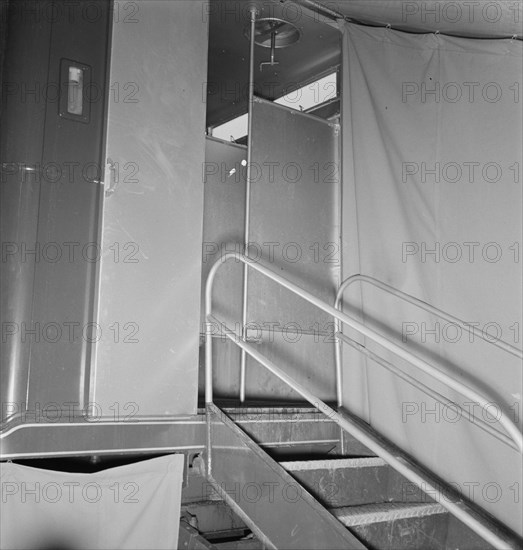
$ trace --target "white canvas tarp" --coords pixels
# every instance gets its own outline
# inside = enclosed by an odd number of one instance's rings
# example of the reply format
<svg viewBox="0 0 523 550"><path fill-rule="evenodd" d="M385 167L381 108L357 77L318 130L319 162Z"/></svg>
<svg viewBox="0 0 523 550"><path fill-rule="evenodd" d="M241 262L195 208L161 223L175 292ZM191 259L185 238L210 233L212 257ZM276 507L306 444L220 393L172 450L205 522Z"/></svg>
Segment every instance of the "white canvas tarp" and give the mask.
<svg viewBox="0 0 523 550"><path fill-rule="evenodd" d="M488 333L493 340L501 339L521 350L522 285L521 272L522 201L522 42L514 40L473 40L432 34L414 35L383 28L369 28L348 24L344 26L343 103L343 277L358 273L369 275L444 310ZM471 424L453 408L434 401L371 361L365 362L346 345L344 352L344 403L484 507L521 533L521 458L513 449ZM459 380L492 397L492 406L485 411L404 363L394 362L418 379L480 417L493 428L503 432L495 417L507 414L521 426L522 361L447 323L367 285L355 285L347 292L345 303L363 307L366 323L405 342L411 350ZM391 360L382 349L369 346Z"/></svg>
<svg viewBox="0 0 523 550"><path fill-rule="evenodd" d="M154 549L172 549L177 548L184 461L184 455L177 454L113 468L90 474L69 473L36 468L10 463L1 463L1 495L0 534L1 548L11 550L60 548L69 550Z"/></svg>
<svg viewBox="0 0 523 550"><path fill-rule="evenodd" d="M338 10L348 17L356 21L381 26L391 25L395 29L416 32L439 32L452 35L482 38L506 38L516 35L521 39L523 32L523 3L512 0L483 1L471 0L415 0L411 1L385 0L342 0L338 2L324 1L325 5Z"/></svg>

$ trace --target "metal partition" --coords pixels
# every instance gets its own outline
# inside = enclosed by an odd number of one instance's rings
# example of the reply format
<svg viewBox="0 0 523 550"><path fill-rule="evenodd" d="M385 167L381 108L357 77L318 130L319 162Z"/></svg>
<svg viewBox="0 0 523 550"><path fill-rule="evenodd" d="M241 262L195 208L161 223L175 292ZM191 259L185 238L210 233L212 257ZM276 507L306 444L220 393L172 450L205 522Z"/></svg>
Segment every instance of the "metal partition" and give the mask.
<svg viewBox="0 0 523 550"><path fill-rule="evenodd" d="M212 266L218 258L230 251L240 252L244 241L246 168L247 150L245 146L207 137L203 170L204 198L201 302L202 322L204 322L204 289L207 276ZM237 290L242 287L243 276L243 265L239 262L231 262L221 271L216 282L218 296L215 305L216 311L226 318L235 322L241 320L241 293ZM201 332L205 332L205 327L201 327Z"/></svg>
<svg viewBox="0 0 523 550"><path fill-rule="evenodd" d="M91 2L96 18L82 17L77 5L71 7L66 0L36 2L11 2L2 6L2 18L6 17L6 47L0 147L2 224L1 307L2 345L0 376L3 429L7 422L66 422L72 408L83 409L88 401L88 383L94 337L95 284L99 247L102 151L106 97L107 50L111 17L110 2L105 0ZM29 440L25 450L35 450Z"/></svg>
<svg viewBox="0 0 523 550"><path fill-rule="evenodd" d="M254 97L252 108L252 126L250 168L249 231L247 237L250 256L268 265L323 300L333 302L340 277L339 226L338 124ZM326 400L334 400L334 324L328 315L318 314L317 310L287 290L255 272L250 272L247 279L246 330L248 339L257 340L260 349L278 363L295 378L312 387ZM278 399L298 396L261 369L251 368L252 360L247 360L246 394Z"/></svg>
<svg viewBox="0 0 523 550"><path fill-rule="evenodd" d="M202 169L204 162L205 103L201 99L202 82L206 81L207 25L201 15L206 2L184 0L173 2L142 0L137 3L136 24L114 23L111 55L112 100L109 106L106 155L108 165L103 214L103 255L99 281L99 300L98 323L103 334L97 343L95 372L91 380L91 397L103 417L114 415L115 406L133 408L137 416L191 414L196 412L197 400L203 201ZM121 94L115 101L116 90Z"/></svg>
<svg viewBox="0 0 523 550"><path fill-rule="evenodd" d="M247 147L207 136L206 140L205 161L202 170L204 193L203 235L202 254L201 315L200 334L205 333L204 291L206 278L214 262L230 251L243 251L245 230L246 198L246 169ZM216 281L217 297L215 304L216 311L231 324L241 323L242 315L242 295L239 290L243 285L244 265L240 262L229 262L219 274ZM216 364L220 366L214 372L214 383L217 395L227 398L237 398L240 390L240 351L226 339L220 337L220 332L216 328L214 352ZM204 386L203 359L203 348L201 351L199 381L199 394L203 396Z"/></svg>

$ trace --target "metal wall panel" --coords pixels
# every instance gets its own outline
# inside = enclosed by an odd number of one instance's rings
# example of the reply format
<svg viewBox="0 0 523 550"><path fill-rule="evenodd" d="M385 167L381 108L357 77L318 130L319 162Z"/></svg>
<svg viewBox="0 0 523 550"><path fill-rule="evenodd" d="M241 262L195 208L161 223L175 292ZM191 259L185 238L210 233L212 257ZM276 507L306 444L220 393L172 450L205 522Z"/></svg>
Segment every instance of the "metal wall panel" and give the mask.
<svg viewBox="0 0 523 550"><path fill-rule="evenodd" d="M337 159L338 126L318 118L261 100L255 100L253 107L252 168L252 189L250 211L251 216L249 242L253 243L251 255L260 259L300 286L330 303L334 302L339 270L338 203L337 197L339 178ZM249 294L248 315L249 321L278 321L284 324L297 322L302 330L313 331L316 322L321 328L333 319L258 273L249 275Z"/></svg>
<svg viewBox="0 0 523 550"><path fill-rule="evenodd" d="M38 210L40 187L36 177L24 168L39 165L42 157L46 104L39 95L22 94L22 85L31 90L47 80L51 34L51 21L44 20L37 26L29 18L22 18L12 1L7 12L3 6L2 14L5 18L5 49L2 79L2 105L0 131L0 160L2 164L0 188L2 256L1 269L1 299L0 306L2 329L2 337L0 361L0 385L2 408L2 422L19 412L20 406L26 400L30 345L30 340L22 341L19 330L23 322L30 322L32 313L32 290L34 282L35 255L21 255L22 244L30 243L32 249L37 238Z"/></svg>
<svg viewBox="0 0 523 550"><path fill-rule="evenodd" d="M338 237L338 221L337 126L314 117L257 99L254 104L251 176L250 230L251 254L325 300L333 303L339 270ZM332 319L252 270L248 277L248 336L258 342L262 353L284 368L302 384L314 389L323 400L334 399L334 348ZM205 200L204 241L210 242L207 255L204 248L204 282L208 271L205 258L216 259L227 243L237 243L240 250L244 240L244 222L245 193L242 185L236 185L228 175L233 163L244 158L244 151L232 144L207 140L207 172L217 172L209 176ZM218 272L213 294L213 307L218 317L227 320L239 332L241 324L242 266L230 259ZM217 397L239 398L240 350L227 339L216 338L213 348L213 386ZM299 396L248 356L246 378L247 399L280 400L300 400ZM200 395L203 391L203 368L200 377ZM298 251L302 257L294 261Z"/></svg>
<svg viewBox="0 0 523 550"><path fill-rule="evenodd" d="M42 260L36 263L33 305L33 321L40 341L32 341L28 399L29 405L57 403L64 408L67 402L75 402L83 409L87 400L88 379L92 350L90 325L93 321L96 264L94 252L98 246L99 214L101 191L101 161L105 104L105 88L110 2L101 0L92 4L93 10L88 17L80 12L71 18L65 15L66 0L55 4L63 9L53 24L48 82L60 88L60 100L47 100L38 224L38 239L42 252ZM90 113L87 119L64 116L60 106L68 91L64 85L63 58L90 68L90 85L84 82L83 110ZM44 254L44 246L48 246L48 253Z"/></svg>
<svg viewBox="0 0 523 550"><path fill-rule="evenodd" d="M210 268L227 251L242 251L244 246L246 178L246 168L241 163L247 159L247 150L244 146L207 137L205 163L203 171L204 183L204 213L202 259L202 280L201 291L202 295L201 332L205 333L205 317L204 304L205 285ZM241 322L242 309L243 263L230 260L218 272L215 279L213 293L213 310L218 316L234 326ZM240 362L237 350L222 344L222 339L216 338L214 349L214 386L217 396L226 397L236 397L238 393L238 386ZM200 351L199 395L203 397L205 375L203 367L204 363L204 348L202 344Z"/></svg>
<svg viewBox="0 0 523 550"><path fill-rule="evenodd" d="M103 333L97 344L95 374L92 380L92 397L104 415L111 415L115 404L121 407L136 402L139 416L189 414L196 412L197 390L203 208L202 168L204 160L205 103L201 96L202 84L206 80L207 24L202 18L205 1L133 1L139 9L132 18L137 22L114 21L111 57L111 86L106 157L114 165L106 179L103 231L103 257L101 266L98 321Z"/></svg>
<svg viewBox="0 0 523 550"><path fill-rule="evenodd" d="M99 172L105 102L106 53L110 12L108 0L91 2L88 18L78 4L75 9L64 0L49 2L13 2L9 4L8 51L6 58L6 91L2 122L2 163L7 185L2 185L2 240L9 257L2 264L2 320L16 333L7 335L2 360L3 416L27 410L44 414L42 421L49 420L47 408L52 407L55 420L60 418L60 408L69 408L73 402L76 408L84 406L86 373L90 363L90 344L82 331L92 319L95 266L81 255L86 245L96 245L100 191ZM60 73L64 57L90 67L91 96L84 93L82 106L91 116L81 121L61 116L59 105L68 99L68 88L61 85Z"/></svg>
<svg viewBox="0 0 523 550"><path fill-rule="evenodd" d="M312 116L261 100L255 100L253 107L251 218L249 240L252 244L251 254L300 286L328 302L333 303L339 275L339 213L338 126ZM286 368L287 372L309 387L319 390L324 399L334 398L334 364L333 360L332 319L321 311L256 272L250 272L248 279L248 322L263 329L261 340L272 360ZM246 379L248 391L252 386L255 392L284 397L290 393L278 380L267 374L258 374L259 366L249 359Z"/></svg>
<svg viewBox="0 0 523 550"><path fill-rule="evenodd" d="M202 322L204 322L204 301L205 285L208 273L213 264L228 251L242 251L244 241L246 168L241 163L247 159L247 147L207 137L205 163L203 172L204 180L204 209L202 263ZM217 272L214 286L213 311L221 317L237 322L241 322L242 302L243 264L231 260Z"/></svg>
<svg viewBox="0 0 523 550"><path fill-rule="evenodd" d="M326 335L316 337L309 335L300 335L297 343L290 340L297 335L275 332L271 335L265 333L259 344L259 351L269 359L285 369L301 384L313 389L318 397L324 401L333 400L335 395L334 372L334 351L331 337ZM213 389L216 398L239 399L240 391L240 349L229 339L215 338L213 344ZM247 400L302 402L302 398L280 380L251 358L247 356L246 381L246 394ZM200 377L200 396L204 395L204 349L202 345L201 350Z"/></svg>

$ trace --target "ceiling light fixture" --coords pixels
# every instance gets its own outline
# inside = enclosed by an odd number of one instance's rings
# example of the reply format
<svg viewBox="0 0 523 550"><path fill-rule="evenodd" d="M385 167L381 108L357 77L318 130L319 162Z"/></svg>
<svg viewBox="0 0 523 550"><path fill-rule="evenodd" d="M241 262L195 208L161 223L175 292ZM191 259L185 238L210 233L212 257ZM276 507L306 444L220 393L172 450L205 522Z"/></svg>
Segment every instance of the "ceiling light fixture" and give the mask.
<svg viewBox="0 0 523 550"><path fill-rule="evenodd" d="M278 48L284 48L289 46L298 42L301 36L301 31L294 25L281 19L275 18L262 18L255 22L254 38L255 44L271 49L270 61L260 63L260 71L266 65L273 66L279 64L275 59L275 50ZM244 33L247 39L250 40L251 28L247 27Z"/></svg>

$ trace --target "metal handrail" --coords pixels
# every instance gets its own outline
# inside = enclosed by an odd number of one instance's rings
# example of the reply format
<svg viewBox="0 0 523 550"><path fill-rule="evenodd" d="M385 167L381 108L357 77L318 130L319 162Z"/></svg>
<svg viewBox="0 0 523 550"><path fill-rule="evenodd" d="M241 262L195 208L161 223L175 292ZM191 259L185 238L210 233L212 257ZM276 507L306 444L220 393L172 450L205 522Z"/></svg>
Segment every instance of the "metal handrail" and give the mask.
<svg viewBox="0 0 523 550"><path fill-rule="evenodd" d="M427 374L465 396L471 399L487 411L495 400L488 400L476 391L434 367L424 360L353 318L326 303L312 294L252 259L238 252L228 252L216 261L209 273L206 286L206 316L211 314L212 306L212 286L216 272L220 266L228 260L233 258L242 262L286 288L335 318L354 329L362 335L369 338L395 354L409 362ZM506 416L502 414L499 421L517 445L519 449L523 454L523 436L515 424ZM207 402L212 402L212 378L206 377L206 396L210 396ZM211 355L207 354L206 361L206 374L212 374ZM206 337L206 346L212 346L210 339Z"/></svg>
<svg viewBox="0 0 523 550"><path fill-rule="evenodd" d="M491 340L484 331L478 329L474 326L440 309L375 278L366 275L356 274L344 280L338 290L335 303L335 307L339 309L340 303L346 289L355 282L364 282L381 289L388 293L439 317L459 326L468 332L473 334L486 342L503 350L523 360L523 351L500 339Z"/></svg>
<svg viewBox="0 0 523 550"><path fill-rule="evenodd" d="M457 404L449 400L389 363L382 358L371 352L364 346L342 334L339 320L335 320L335 324L337 341L335 351L336 385L338 406L342 406L342 371L341 362L342 344L347 343L361 353L366 355L376 362L441 403L450 404L460 410L461 414L468 420L506 444L514 448L513 441L474 415L469 413ZM492 340L482 331L458 318L415 297L370 276L359 274L355 274L342 282L338 290L335 301L335 308L341 311L342 299L348 287L357 282L365 282L436 316L459 326L468 332L477 336L487 343L497 347L502 350L523 360L523 351L500 339Z"/></svg>
<svg viewBox="0 0 523 550"><path fill-rule="evenodd" d="M438 392L432 389L415 378L396 367L391 363L341 332L336 332L335 336L339 339L384 368L388 370L414 387L420 390L431 397L436 401L450 408L454 408L459 414L458 419L462 416L481 429L510 447L517 451L518 447L511 438L502 433L480 418Z"/></svg>
<svg viewBox="0 0 523 550"><path fill-rule="evenodd" d="M279 284L358 332L362 335L369 338L428 374L484 407L492 404L493 400L488 400L479 393L437 369L425 361L344 313L326 303L307 291L252 259L238 252L228 252L216 261L208 275L205 292L206 335L205 344L205 399L208 404L213 403L212 324L219 323L220 330L243 350L255 359L318 409L323 412L344 429L356 437L371 450L383 458L397 471L424 491L438 491L427 480L415 472L410 467L372 439L362 430L350 423L341 415L286 374L273 363L242 340L242 337L212 315L212 293L214 278L219 267L232 258L240 261ZM440 503L450 512L486 540L498 548L506 547L506 542L474 517L457 502L449 502L445 499ZM515 424L507 416L501 415L499 421L516 444L519 450L523 455L523 436Z"/></svg>

